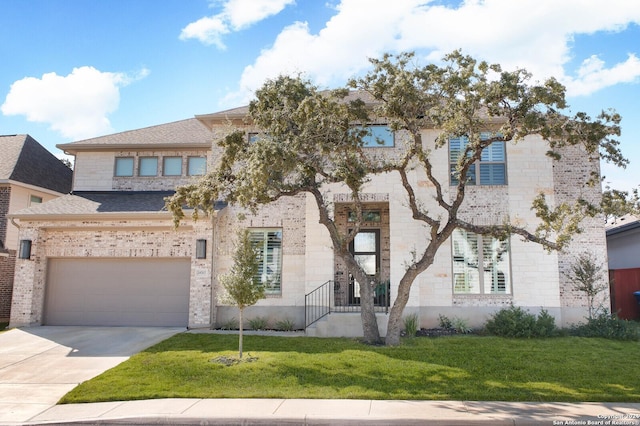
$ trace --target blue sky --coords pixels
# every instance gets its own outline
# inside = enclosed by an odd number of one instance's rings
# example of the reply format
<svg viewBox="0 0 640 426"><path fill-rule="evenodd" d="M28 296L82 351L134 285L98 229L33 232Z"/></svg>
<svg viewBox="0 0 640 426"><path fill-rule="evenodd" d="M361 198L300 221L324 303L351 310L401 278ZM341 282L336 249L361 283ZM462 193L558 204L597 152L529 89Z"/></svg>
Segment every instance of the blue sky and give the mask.
<svg viewBox="0 0 640 426"><path fill-rule="evenodd" d="M416 51L421 63L436 62L446 53L456 49L512 70L521 66L532 72L537 81L553 75L566 86L571 112L585 111L593 116L605 108L615 108L623 117L622 151L632 162L625 171L603 166L606 183L625 190L640 185L640 0L477 0L457 1L435 0L79 0L1 0L0 17L0 134L29 134L58 156L56 144L174 121L246 104L264 80L282 73L302 72L320 86L327 89L343 85L347 78L368 71L368 57L378 57L385 52Z"/></svg>

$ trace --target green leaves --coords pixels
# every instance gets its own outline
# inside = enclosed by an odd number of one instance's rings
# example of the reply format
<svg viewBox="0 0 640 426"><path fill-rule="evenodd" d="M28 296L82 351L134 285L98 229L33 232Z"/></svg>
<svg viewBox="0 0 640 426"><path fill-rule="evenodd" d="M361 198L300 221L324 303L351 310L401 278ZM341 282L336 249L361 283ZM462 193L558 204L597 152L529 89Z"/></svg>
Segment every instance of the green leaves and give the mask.
<svg viewBox="0 0 640 426"><path fill-rule="evenodd" d="M260 253L252 244L249 234L249 230L246 229L238 232L237 237L238 238L233 256L233 265L229 273L220 277L221 283L227 293L222 297L223 301L243 309L248 306L252 306L259 300L264 298L265 289L262 283L254 281L254 277L258 274L260 262Z"/></svg>

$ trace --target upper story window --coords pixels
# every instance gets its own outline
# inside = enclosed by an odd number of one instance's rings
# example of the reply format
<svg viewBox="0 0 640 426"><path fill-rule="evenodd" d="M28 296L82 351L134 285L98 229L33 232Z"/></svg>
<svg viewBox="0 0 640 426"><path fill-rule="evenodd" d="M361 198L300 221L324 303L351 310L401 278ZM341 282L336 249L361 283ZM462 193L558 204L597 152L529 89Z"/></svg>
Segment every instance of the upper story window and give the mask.
<svg viewBox="0 0 640 426"><path fill-rule="evenodd" d="M508 242L499 240L490 236L485 236L457 228L452 234L453 268L453 294L510 294L510 263Z"/></svg>
<svg viewBox="0 0 640 426"><path fill-rule="evenodd" d="M204 175L206 172L206 157L188 157L187 172L189 176L193 176Z"/></svg>
<svg viewBox="0 0 640 426"><path fill-rule="evenodd" d="M139 162L139 170L138 172L139 176L157 176L158 168L158 157L140 157Z"/></svg>
<svg viewBox="0 0 640 426"><path fill-rule="evenodd" d="M394 147L394 134L391 130L388 125L368 125L364 128L369 132L363 139L364 145L366 147Z"/></svg>
<svg viewBox="0 0 640 426"><path fill-rule="evenodd" d="M115 160L115 173L114 173L116 177L128 177L133 176L134 168L134 157L117 157Z"/></svg>
<svg viewBox="0 0 640 426"><path fill-rule="evenodd" d="M259 138L259 133L255 132L249 132L247 135L248 139L248 142L251 144L255 143Z"/></svg>
<svg viewBox="0 0 640 426"><path fill-rule="evenodd" d="M182 176L182 157L163 157L163 176Z"/></svg>
<svg viewBox="0 0 640 426"><path fill-rule="evenodd" d="M496 141L482 150L481 159L470 167L467 174L468 184L473 185L506 185L506 162L505 141ZM451 185L457 185L459 181L456 171L457 161L464 151L469 142L468 137L462 136L449 139L449 157L451 176Z"/></svg>
<svg viewBox="0 0 640 426"><path fill-rule="evenodd" d="M34 195L30 195L30 205L36 204L40 204L43 202L43 198L39 196Z"/></svg>

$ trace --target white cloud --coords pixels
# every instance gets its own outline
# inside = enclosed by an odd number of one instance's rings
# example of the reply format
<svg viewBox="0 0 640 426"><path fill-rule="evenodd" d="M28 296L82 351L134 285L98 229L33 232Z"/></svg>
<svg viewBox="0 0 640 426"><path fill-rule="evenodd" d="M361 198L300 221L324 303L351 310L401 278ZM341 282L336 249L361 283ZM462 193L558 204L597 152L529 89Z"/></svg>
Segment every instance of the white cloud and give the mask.
<svg viewBox="0 0 640 426"><path fill-rule="evenodd" d="M230 32L230 31L225 21L218 16L211 17L205 17L187 25L181 32L180 39L183 40L194 38L199 40L203 43L209 45L216 45L219 49L224 49L224 44L222 41L221 36Z"/></svg>
<svg viewBox="0 0 640 426"><path fill-rule="evenodd" d="M119 88L148 75L149 71L144 69L132 76L122 73L102 72L92 67L84 66L72 70L68 76L60 76L55 73L44 74L42 78L26 77L13 83L5 100L0 109L4 115L24 115L28 121L46 123L54 130L71 139L82 139L106 133L112 130L107 116L116 110L119 104Z"/></svg>
<svg viewBox="0 0 640 426"><path fill-rule="evenodd" d="M631 55L625 62L609 65L589 59L578 75L572 76L565 68L572 58L571 48L575 36L603 31L613 32L622 30L631 23L640 24L640 1L616 0L601 1L595 0L468 0L457 6L444 6L428 0L341 0L336 8L337 12L317 34L311 33L306 23L295 23L283 29L270 48L264 50L254 63L246 67L239 82L240 90L230 95L234 100L245 99L268 78L275 77L278 73L304 72L315 82L321 85L343 84L345 77L361 72L369 67L368 57L379 57L381 53L414 50L428 60L438 60L446 53L456 49L488 61L502 64L505 69L525 68L533 74L537 81L554 75L570 89L570 94L586 94L623 81L631 81L640 75L637 56Z"/></svg>
<svg viewBox="0 0 640 426"><path fill-rule="evenodd" d="M567 90L569 94L574 96L583 95L587 95L600 89L620 83L631 83L640 79L640 60L635 55L630 54L625 62L619 63L609 69L605 68L605 64L598 56L594 55L584 61L578 71L578 78L567 82Z"/></svg>
<svg viewBox="0 0 640 426"><path fill-rule="evenodd" d="M280 12L287 6L294 3L296 0L227 0L218 2L223 3L222 12L210 17L204 17L187 25L181 32L180 39L184 40L189 39L196 39L207 45L214 45L220 49L226 48L221 37L233 31L239 31Z"/></svg>

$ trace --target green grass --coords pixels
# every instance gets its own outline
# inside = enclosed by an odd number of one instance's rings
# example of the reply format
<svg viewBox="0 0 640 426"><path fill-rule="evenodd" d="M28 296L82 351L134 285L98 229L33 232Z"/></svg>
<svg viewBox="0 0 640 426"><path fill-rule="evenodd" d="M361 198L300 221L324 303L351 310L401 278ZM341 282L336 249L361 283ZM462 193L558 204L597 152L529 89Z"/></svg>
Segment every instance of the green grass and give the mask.
<svg viewBox="0 0 640 426"><path fill-rule="evenodd" d="M244 336L245 357L257 357L255 362L245 362L229 367L210 361L219 356L237 356L237 335L185 334L177 335L132 357L127 361L97 377L80 385L62 399L61 403L87 402L160 398L313 398L524 401L615 401L640 402L640 343L576 337L520 340L494 337L460 336L433 339L417 338L407 340L399 347L368 346L351 339L294 338L263 336Z"/></svg>

